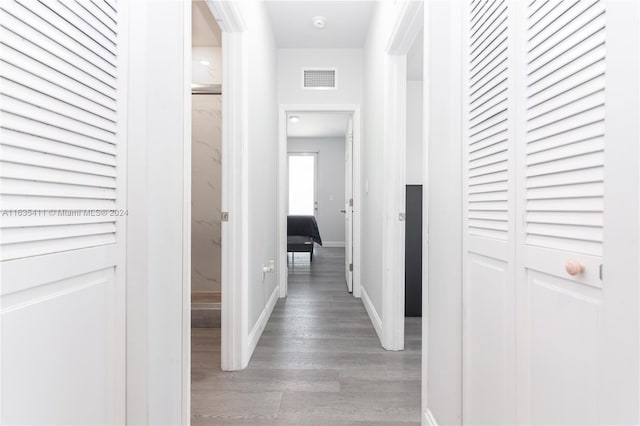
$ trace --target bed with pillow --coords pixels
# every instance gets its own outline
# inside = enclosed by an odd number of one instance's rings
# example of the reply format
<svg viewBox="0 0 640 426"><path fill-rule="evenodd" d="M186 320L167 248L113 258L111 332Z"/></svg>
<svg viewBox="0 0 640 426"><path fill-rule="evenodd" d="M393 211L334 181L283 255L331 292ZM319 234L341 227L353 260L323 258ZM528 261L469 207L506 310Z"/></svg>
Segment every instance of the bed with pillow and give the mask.
<svg viewBox="0 0 640 426"><path fill-rule="evenodd" d="M315 216L311 215L289 215L287 219L287 253L294 253L302 252L310 254L310 261L313 261L313 256L314 242L322 246L322 242L317 222Z"/></svg>

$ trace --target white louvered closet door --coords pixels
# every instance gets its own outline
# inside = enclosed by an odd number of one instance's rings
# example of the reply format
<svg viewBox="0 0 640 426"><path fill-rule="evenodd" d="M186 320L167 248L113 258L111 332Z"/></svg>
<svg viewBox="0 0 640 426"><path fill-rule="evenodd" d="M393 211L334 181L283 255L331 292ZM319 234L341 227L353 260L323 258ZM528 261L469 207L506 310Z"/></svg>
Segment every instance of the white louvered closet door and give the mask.
<svg viewBox="0 0 640 426"><path fill-rule="evenodd" d="M626 28L624 20L611 19L606 0L536 1L522 5L521 61L523 82L519 83L524 108L518 111L521 129L518 133L518 192L520 224L517 245L518 340L517 361L518 419L521 424L611 424L619 421L637 425L638 418L628 417L628 399L633 390L623 385L634 372L624 367L623 359L634 352L637 361L637 332L624 335L619 333L634 322L628 310L635 299L637 313L637 270L637 257L621 269L615 263L633 250L632 244L617 232L618 225L632 233L635 226L623 215L638 208L633 201L638 179L626 171L630 164L637 164L637 130L627 124L637 120L637 17L628 7L636 23ZM615 86L620 84L636 96L636 105L623 99ZM612 42L608 36L612 25L629 35ZM627 145L629 157L615 156L621 145ZM604 401L608 398L617 398L616 407L609 410ZM624 67L636 67L629 80ZM618 52L615 60L609 56L612 51ZM608 381L618 382L619 386L606 385ZM610 349L614 357L605 356ZM624 48L630 47L625 59Z"/></svg>
<svg viewBox="0 0 640 426"><path fill-rule="evenodd" d="M639 109L640 3L614 0L468 0L465 14L466 28L464 119L465 176L463 366L463 420L464 424L527 425L639 424L639 324L638 303L639 261Z"/></svg>
<svg viewBox="0 0 640 426"><path fill-rule="evenodd" d="M465 424L480 424L503 425L513 424L515 418L513 398L514 392L514 264L514 85L512 4L507 0L471 0L466 3L464 37L466 50L463 57L464 76L463 93L464 128L463 133L464 172L463 283L463 417Z"/></svg>
<svg viewBox="0 0 640 426"><path fill-rule="evenodd" d="M2 0L0 8L0 201L2 212L0 223L1 313L1 424L124 424L125 382L125 309L124 246L125 218L126 114L125 15L116 0Z"/></svg>

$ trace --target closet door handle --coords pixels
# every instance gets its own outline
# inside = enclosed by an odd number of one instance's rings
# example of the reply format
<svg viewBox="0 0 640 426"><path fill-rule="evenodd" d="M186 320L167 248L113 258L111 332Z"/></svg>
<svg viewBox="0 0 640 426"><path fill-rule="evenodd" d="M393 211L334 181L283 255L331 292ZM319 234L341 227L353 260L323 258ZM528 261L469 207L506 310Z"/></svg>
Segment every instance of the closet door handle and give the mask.
<svg viewBox="0 0 640 426"><path fill-rule="evenodd" d="M575 260L568 260L566 264L565 265L565 269L568 274L572 276L575 276L583 272L585 268L582 264Z"/></svg>
<svg viewBox="0 0 640 426"><path fill-rule="evenodd" d="M346 210L340 210L341 213L346 213Z"/></svg>

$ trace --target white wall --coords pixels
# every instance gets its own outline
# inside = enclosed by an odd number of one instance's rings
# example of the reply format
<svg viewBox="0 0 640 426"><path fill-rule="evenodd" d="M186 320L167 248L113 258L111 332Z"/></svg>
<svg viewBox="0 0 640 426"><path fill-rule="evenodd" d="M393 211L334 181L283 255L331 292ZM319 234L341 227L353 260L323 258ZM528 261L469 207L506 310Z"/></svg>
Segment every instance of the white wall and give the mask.
<svg viewBox="0 0 640 426"><path fill-rule="evenodd" d="M345 227L344 214L339 211L345 209L345 138L288 138L288 152L316 152L318 164L318 207L317 220L322 240L325 245L344 245L345 239Z"/></svg>
<svg viewBox="0 0 640 426"><path fill-rule="evenodd" d="M182 424L183 368L182 322L183 278L189 276L189 264L183 262L183 206L186 181L184 148L190 144L190 118L190 86L191 80L190 39L186 37L190 16L187 2L130 2L129 109L128 180L127 337L127 421L132 424ZM272 273L262 282L261 264L276 257L277 101L276 48L263 3L251 1L241 5L248 28L249 70L249 208L249 276L250 330L264 308L267 296L277 285Z"/></svg>
<svg viewBox="0 0 640 426"><path fill-rule="evenodd" d="M278 102L284 104L360 104L362 100L362 76L363 70L362 49L278 49ZM337 90L306 90L302 88L302 69L307 67L330 68L337 68Z"/></svg>
<svg viewBox="0 0 640 426"><path fill-rule="evenodd" d="M384 132L384 87L385 51L391 27L394 21L395 11L393 2L377 2L364 49L364 68L362 144L362 180L363 184L362 199L362 227L361 236L362 256L361 263L362 275L361 279L363 298L366 304L369 298L378 316L382 319L382 283L383 267L382 263L383 185L382 181L384 162L383 150Z"/></svg>
<svg viewBox="0 0 640 426"><path fill-rule="evenodd" d="M276 274L266 274L263 282L262 268L269 260L277 260L278 166L278 125L277 54L276 45L265 4L260 1L240 2L248 29L247 47L249 66L249 118L248 150L249 192L248 210L249 218L249 269L248 273L249 295L249 331L252 330L277 286Z"/></svg>
<svg viewBox="0 0 640 426"><path fill-rule="evenodd" d="M428 47L428 124L428 218L429 222L428 251L428 296L427 314L424 319L428 341L423 342L423 360L426 364L427 383L422 406L429 410L437 423L441 425L459 425L462 421L462 247L461 146L461 88L462 80L460 59L462 55L460 49L461 17L457 3L435 0L427 3L425 22L428 29L425 42Z"/></svg>
<svg viewBox="0 0 640 426"><path fill-rule="evenodd" d="M407 119L406 138L406 183L409 185L418 185L423 183L422 168L423 146L423 81L407 81Z"/></svg>
<svg viewBox="0 0 640 426"><path fill-rule="evenodd" d="M182 420L182 343L183 251L184 142L190 140L183 117L191 111L186 107L191 76L185 73L185 17L185 8L182 2L129 2L131 28L129 42L129 117L128 198L127 273L127 398L127 421L132 424L180 424Z"/></svg>

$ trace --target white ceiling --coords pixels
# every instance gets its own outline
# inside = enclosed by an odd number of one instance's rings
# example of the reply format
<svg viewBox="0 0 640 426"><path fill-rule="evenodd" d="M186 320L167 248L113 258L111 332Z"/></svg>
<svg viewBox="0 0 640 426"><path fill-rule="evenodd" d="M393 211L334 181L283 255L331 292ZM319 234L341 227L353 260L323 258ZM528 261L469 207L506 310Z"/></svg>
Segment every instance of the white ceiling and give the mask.
<svg viewBox="0 0 640 426"><path fill-rule="evenodd" d="M266 2L277 43L279 48L359 48L363 47L376 1L370 0L361 0L341 1L293 0L285 1L275 0ZM326 27L322 30L315 29L312 24L312 19L316 16L324 16L327 20Z"/></svg>
<svg viewBox="0 0 640 426"><path fill-rule="evenodd" d="M208 47L212 46L221 47L221 31L218 25L204 0L193 0L192 5L192 46L197 47Z"/></svg>
<svg viewBox="0 0 640 426"><path fill-rule="evenodd" d="M297 123L292 123L289 119L287 122L287 135L290 137L344 137L347 129L349 117L348 113L292 113L287 116L298 116L301 120Z"/></svg>
<svg viewBox="0 0 640 426"><path fill-rule="evenodd" d="M411 81L422 81L423 79L424 33L422 30L417 37L407 55L407 78Z"/></svg>

